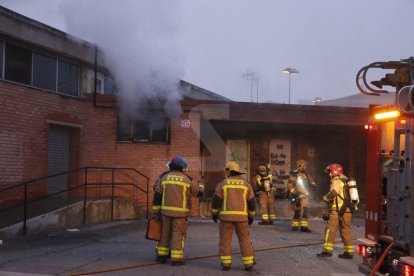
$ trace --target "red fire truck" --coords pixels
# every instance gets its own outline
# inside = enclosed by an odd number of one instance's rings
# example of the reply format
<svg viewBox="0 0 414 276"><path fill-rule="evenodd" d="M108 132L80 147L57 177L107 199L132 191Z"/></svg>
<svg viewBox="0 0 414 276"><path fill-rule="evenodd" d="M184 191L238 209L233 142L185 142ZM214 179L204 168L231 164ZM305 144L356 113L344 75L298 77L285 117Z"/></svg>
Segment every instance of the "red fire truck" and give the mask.
<svg viewBox="0 0 414 276"><path fill-rule="evenodd" d="M371 113L366 126L367 132L367 156L366 187L365 238L357 239L357 251L363 258L363 263L359 265L359 271L365 274L374 275L414 275L414 165L412 161L414 153L414 57L400 61L376 62L364 67L358 72L356 80L358 89L364 94L375 96L390 92L383 87L395 87L395 104L387 106L370 106ZM392 71L380 80L368 82L367 72L372 69L386 69Z"/></svg>

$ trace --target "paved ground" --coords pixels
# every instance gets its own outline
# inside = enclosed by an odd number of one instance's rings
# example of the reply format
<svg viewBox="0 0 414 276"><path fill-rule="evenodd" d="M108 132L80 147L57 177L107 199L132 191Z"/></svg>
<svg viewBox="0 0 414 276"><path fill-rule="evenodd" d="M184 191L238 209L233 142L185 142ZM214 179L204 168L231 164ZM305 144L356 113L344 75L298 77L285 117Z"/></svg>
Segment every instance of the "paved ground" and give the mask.
<svg viewBox="0 0 414 276"><path fill-rule="evenodd" d="M4 241L0 248L0 275L26 275L21 273L27 273L53 275L75 275L81 273L90 273L98 271L124 268L124 270L103 273L99 275L198 275L347 275L359 275L357 265L362 261L358 255L352 260L345 260L337 258L337 254L341 252L341 243L336 244L334 257L321 259L317 258L315 254L320 252L325 222L319 218L311 219L310 224L313 233L290 232L290 223L289 219L279 219L274 226L259 226L256 220L251 228L251 234L256 254L257 264L252 272L245 272L242 265L237 240L233 239L233 263L232 270L228 272L221 272L218 255L218 225L208 218L191 218L185 251L186 266L174 267L167 263L163 265L154 263L154 242L144 239L146 226L144 221L122 221L59 231L47 234L42 234L16 238ZM355 219L353 229L354 237L362 237L364 231L363 220Z"/></svg>

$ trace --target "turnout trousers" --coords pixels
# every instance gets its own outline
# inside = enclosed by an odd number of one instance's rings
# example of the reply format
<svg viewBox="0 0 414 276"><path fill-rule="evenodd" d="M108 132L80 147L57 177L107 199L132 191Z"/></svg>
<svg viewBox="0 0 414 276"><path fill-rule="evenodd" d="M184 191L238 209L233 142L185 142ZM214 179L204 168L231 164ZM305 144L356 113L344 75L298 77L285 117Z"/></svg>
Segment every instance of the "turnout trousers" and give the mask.
<svg viewBox="0 0 414 276"><path fill-rule="evenodd" d="M249 227L248 222L232 222L220 221L220 235L219 252L221 263L223 267L231 267L232 262L231 249L231 245L233 230L236 232L239 242L242 258L243 263L245 268L253 267L254 263L254 253L252 243L250 239Z"/></svg>
<svg viewBox="0 0 414 276"><path fill-rule="evenodd" d="M274 207L274 201L275 203L274 196L274 192L270 191L269 193L265 192L261 191L260 193L259 191L259 203L261 214L261 218L263 222L273 222L276 218Z"/></svg>
<svg viewBox="0 0 414 276"><path fill-rule="evenodd" d="M309 228L308 217L308 209L309 201L307 197L302 197L304 198L299 198L297 199L297 203L292 207L293 211L292 221L291 225L292 229L296 229L300 227L302 229L306 230Z"/></svg>
<svg viewBox="0 0 414 276"><path fill-rule="evenodd" d="M161 238L157 245L157 257L166 256L170 256L172 261L183 261L183 253L185 241L187 230L187 218L183 217L172 217L161 215L162 225L162 229Z"/></svg>
<svg viewBox="0 0 414 276"><path fill-rule="evenodd" d="M332 210L329 215L329 219L325 231L325 235L323 248L322 252L331 253L333 252L333 249L336 233L338 229L344 246L344 253L349 255L353 255L353 246L352 242L351 229L352 213L348 211L341 217L338 216L338 212L336 210Z"/></svg>

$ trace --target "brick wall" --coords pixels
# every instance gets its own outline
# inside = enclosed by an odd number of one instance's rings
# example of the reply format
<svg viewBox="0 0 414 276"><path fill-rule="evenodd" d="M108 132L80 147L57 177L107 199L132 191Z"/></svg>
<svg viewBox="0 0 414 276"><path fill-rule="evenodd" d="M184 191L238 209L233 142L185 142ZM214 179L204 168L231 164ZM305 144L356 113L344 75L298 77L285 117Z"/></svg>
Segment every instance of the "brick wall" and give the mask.
<svg viewBox="0 0 414 276"><path fill-rule="evenodd" d="M148 198L152 199L152 185L158 175L165 170L164 164L174 156L181 155L189 161L190 173L193 177L198 177L200 168L199 148L200 150L199 134L200 122L197 116L191 115L191 128L182 128L180 124L181 119L188 119L188 113L184 112L180 117L172 120L171 129L170 144L152 144L116 142L117 130L116 108L95 108L91 101L76 99L0 80L0 189L27 180L47 176L48 124L62 124L71 128L71 168L86 167L98 167L135 168L144 174L150 177L150 194ZM10 202L18 201L19 195L15 192L0 197L0 206ZM146 194L134 190L130 192L120 189L119 194L134 194L138 202L145 202ZM43 183L33 183L30 194L41 191L46 192L47 185ZM72 185L83 183L84 176L82 173L71 177ZM146 189L146 182L144 178L135 180ZM110 193L110 189L106 189L101 194ZM88 195L98 192L91 190Z"/></svg>

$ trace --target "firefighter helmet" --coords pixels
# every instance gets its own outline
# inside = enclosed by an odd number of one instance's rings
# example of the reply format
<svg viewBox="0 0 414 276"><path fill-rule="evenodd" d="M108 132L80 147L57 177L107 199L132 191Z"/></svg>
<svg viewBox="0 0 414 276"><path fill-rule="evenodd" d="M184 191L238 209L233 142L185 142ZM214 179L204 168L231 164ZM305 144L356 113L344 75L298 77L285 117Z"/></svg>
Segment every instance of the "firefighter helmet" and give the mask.
<svg viewBox="0 0 414 276"><path fill-rule="evenodd" d="M339 164L331 164L327 166L324 171L328 173L329 173L330 177L339 176L343 175L343 169L341 165Z"/></svg>
<svg viewBox="0 0 414 276"><path fill-rule="evenodd" d="M266 176L268 174L268 170L266 166L266 165L261 164L263 165L259 165L257 170L259 175L262 176Z"/></svg>
<svg viewBox="0 0 414 276"><path fill-rule="evenodd" d="M240 172L240 168L238 163L234 161L231 161L227 163L225 167L226 174L230 175L230 172L234 172L240 174L241 174Z"/></svg>
<svg viewBox="0 0 414 276"><path fill-rule="evenodd" d="M299 171L304 171L306 170L307 162L304 160L299 160L296 162L296 166Z"/></svg>
<svg viewBox="0 0 414 276"><path fill-rule="evenodd" d="M170 170L183 171L181 172L188 170L188 164L186 160L182 157L180 156L176 156L178 157L174 157L169 163L169 166Z"/></svg>

